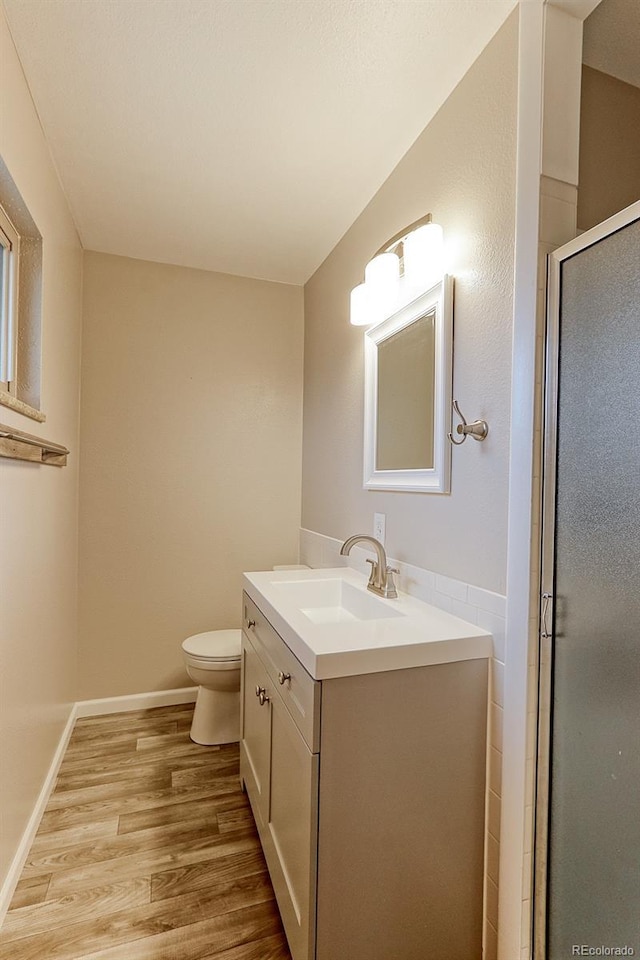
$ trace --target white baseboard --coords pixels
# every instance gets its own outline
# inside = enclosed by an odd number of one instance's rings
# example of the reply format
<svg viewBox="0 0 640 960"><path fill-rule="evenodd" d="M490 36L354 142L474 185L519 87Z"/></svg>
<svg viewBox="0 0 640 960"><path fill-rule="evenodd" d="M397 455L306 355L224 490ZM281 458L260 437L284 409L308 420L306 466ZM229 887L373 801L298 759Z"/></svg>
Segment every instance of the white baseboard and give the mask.
<svg viewBox="0 0 640 960"><path fill-rule="evenodd" d="M8 909L23 869L56 780L58 772L74 727L77 714L77 705L73 704L71 710L40 792L7 874L0 890L0 928Z"/></svg>
<svg viewBox="0 0 640 960"><path fill-rule="evenodd" d="M125 712L195 702L199 687L194 687L128 695L117 697L80 701L76 704L77 710L76 718L81 718Z"/></svg>
<svg viewBox="0 0 640 960"><path fill-rule="evenodd" d="M90 717L195 702L199 687L192 687L108 698L80 701L73 705L39 795L19 844L15 855L0 889L0 928L8 909L56 780L66 750L77 718Z"/></svg>

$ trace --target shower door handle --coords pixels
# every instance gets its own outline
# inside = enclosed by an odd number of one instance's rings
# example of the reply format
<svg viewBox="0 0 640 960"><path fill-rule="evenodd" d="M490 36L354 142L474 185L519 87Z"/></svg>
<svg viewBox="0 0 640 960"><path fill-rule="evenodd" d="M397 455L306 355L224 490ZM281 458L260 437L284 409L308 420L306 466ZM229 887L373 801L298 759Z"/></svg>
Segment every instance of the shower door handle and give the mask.
<svg viewBox="0 0 640 960"><path fill-rule="evenodd" d="M549 630L548 623L548 619L549 610L553 596L551 593L545 592L542 596L541 625L541 637L544 639L548 639L552 637L552 631Z"/></svg>

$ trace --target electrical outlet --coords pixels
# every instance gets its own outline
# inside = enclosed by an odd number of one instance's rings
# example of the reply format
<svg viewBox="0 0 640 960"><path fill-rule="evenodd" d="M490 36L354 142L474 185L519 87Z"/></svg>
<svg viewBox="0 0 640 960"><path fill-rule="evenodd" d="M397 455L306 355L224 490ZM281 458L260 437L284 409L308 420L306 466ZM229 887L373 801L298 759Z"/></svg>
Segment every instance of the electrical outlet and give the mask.
<svg viewBox="0 0 640 960"><path fill-rule="evenodd" d="M386 515L381 513L374 513L373 535L383 546L385 542L385 533Z"/></svg>

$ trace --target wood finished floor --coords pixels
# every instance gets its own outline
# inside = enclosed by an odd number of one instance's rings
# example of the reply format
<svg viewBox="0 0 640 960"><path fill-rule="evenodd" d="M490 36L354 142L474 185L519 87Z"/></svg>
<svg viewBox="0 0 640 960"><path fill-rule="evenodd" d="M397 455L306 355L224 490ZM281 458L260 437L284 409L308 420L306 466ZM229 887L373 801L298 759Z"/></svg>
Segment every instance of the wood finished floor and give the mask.
<svg viewBox="0 0 640 960"><path fill-rule="evenodd" d="M291 960L248 801L239 784L237 744L203 748L189 740L192 704L78 720L51 796L0 934L0 960L223 960Z"/></svg>

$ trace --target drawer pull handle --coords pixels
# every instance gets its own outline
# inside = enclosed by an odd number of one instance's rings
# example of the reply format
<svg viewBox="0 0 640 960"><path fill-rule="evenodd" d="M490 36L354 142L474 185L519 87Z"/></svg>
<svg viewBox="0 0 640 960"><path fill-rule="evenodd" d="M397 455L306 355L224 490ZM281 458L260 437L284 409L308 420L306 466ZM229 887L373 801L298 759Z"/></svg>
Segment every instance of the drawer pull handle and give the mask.
<svg viewBox="0 0 640 960"><path fill-rule="evenodd" d="M260 685L256 685L255 690L255 694L258 698L265 692L265 688L261 687Z"/></svg>
<svg viewBox="0 0 640 960"><path fill-rule="evenodd" d="M263 688L260 693L259 697L259 701L261 706L265 705L265 703L269 702L270 698L266 695L266 690Z"/></svg>
<svg viewBox="0 0 640 960"><path fill-rule="evenodd" d="M252 619L248 619L247 624L248 628L251 629L255 627L256 623L256 621Z"/></svg>
<svg viewBox="0 0 640 960"><path fill-rule="evenodd" d="M291 680L291 674L280 671L278 674L278 680L280 685L284 685L285 682Z"/></svg>

